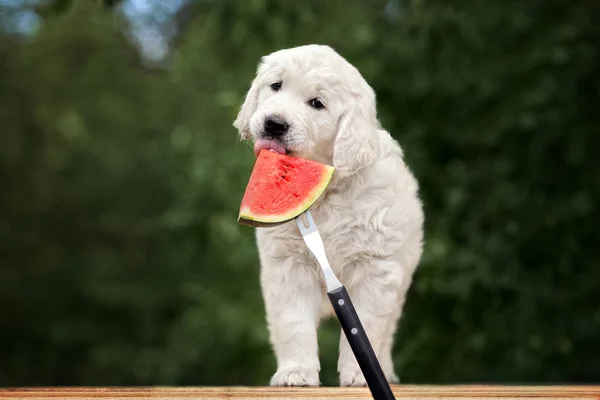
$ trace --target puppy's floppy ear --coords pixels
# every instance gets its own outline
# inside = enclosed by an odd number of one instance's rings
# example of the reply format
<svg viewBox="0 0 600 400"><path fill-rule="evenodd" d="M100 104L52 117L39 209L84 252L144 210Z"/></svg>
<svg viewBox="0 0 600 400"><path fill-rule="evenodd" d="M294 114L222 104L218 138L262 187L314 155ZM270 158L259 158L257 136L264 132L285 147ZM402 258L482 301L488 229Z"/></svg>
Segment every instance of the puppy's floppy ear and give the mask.
<svg viewBox="0 0 600 400"><path fill-rule="evenodd" d="M376 114L376 108L375 95L372 89L366 84L366 91L364 85L358 93L353 93L351 101L346 103L350 105L341 116L333 150L333 165L340 176L345 177L353 174L363 167L368 165L376 159L377 155L378 142L377 135L378 124Z"/></svg>
<svg viewBox="0 0 600 400"><path fill-rule="evenodd" d="M259 87L258 84L263 74L265 57L263 57L259 63L256 75L245 97L245 100L238 113L237 117L233 123L233 125L238 131L240 135L243 139L251 139L250 125L250 120L257 107Z"/></svg>

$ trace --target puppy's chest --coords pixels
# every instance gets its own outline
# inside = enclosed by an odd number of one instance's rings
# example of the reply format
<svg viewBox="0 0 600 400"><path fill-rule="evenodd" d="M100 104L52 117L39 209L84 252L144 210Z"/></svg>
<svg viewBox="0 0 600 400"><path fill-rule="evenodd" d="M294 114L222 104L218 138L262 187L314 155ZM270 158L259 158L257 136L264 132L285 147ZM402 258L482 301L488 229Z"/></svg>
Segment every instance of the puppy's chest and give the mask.
<svg viewBox="0 0 600 400"><path fill-rule="evenodd" d="M373 218L376 213L385 213L385 209L375 210L365 210L347 199L335 195L329 195L322 201L317 202L310 210L324 244L327 256L332 267L336 269L367 257L372 256L372 249L381 247L385 241L381 232L379 232ZM314 260L303 240L294 220L273 229L267 240L271 241L271 249L274 257L297 257Z"/></svg>

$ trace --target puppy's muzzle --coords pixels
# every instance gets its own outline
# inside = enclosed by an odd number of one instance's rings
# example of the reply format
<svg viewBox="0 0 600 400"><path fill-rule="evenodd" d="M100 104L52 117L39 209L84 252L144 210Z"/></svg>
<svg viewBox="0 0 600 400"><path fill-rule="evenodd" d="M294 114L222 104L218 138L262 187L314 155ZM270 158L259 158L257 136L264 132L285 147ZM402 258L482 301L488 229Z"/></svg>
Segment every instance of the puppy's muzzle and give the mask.
<svg viewBox="0 0 600 400"><path fill-rule="evenodd" d="M265 119L264 130L267 136L274 138L279 138L285 134L289 130L289 125L286 121L279 117L275 116L270 116Z"/></svg>

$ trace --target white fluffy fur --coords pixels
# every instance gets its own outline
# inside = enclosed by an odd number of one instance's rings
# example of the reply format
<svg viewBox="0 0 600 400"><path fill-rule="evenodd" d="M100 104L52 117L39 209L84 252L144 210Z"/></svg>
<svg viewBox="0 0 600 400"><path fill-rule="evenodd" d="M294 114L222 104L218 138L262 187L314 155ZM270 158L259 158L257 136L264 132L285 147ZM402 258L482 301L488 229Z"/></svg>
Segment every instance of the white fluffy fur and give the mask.
<svg viewBox="0 0 600 400"><path fill-rule="evenodd" d="M416 180L404 161L401 147L380 125L377 119L375 93L357 70L329 46L307 45L275 52L263 58L234 125L244 139L254 140L264 137L263 126L266 117L275 115L291 124L289 130L280 140L291 154L316 160L336 167L336 172L328 189L311 209L324 243L332 267L339 279L347 288L388 380L397 382L392 360L393 337L413 275L421 257L424 219ZM277 370L271 379L271 386L316 386L320 384L317 333L319 322L323 317L333 315L320 269L304 244L295 223L291 222L272 228L256 228L256 234L261 266L260 278L271 342L277 359ZM338 369L340 386L365 386L365 380L342 331L340 337ZM325 109L313 109L308 102L317 97L325 104ZM277 81L282 81L281 89L275 92L269 85Z"/></svg>

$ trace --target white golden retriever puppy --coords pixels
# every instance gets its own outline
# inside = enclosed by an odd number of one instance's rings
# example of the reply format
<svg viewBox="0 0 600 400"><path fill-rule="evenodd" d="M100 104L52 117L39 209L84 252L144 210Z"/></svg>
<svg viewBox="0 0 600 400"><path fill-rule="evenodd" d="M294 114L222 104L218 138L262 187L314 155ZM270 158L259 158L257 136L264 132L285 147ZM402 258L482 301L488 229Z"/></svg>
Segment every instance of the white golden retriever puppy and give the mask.
<svg viewBox="0 0 600 400"><path fill-rule="evenodd" d="M392 359L393 339L408 289L422 252L424 218L416 180L405 163L401 147L380 125L377 119L375 93L357 70L329 46L307 45L274 52L262 58L255 78L233 125L244 140L253 140L255 153L267 149L311 159L334 166L336 171L330 185L311 210L325 244L326 252L335 273L347 289L382 367L390 383L398 382ZM256 235L261 267L260 279L270 337L277 362L277 370L269 382L274 386L318 386L320 367L318 354L317 329L322 318L333 314L319 266L303 242L294 221L271 228L256 228ZM340 333L338 371L340 386L365 386L366 382L343 332Z"/></svg>

